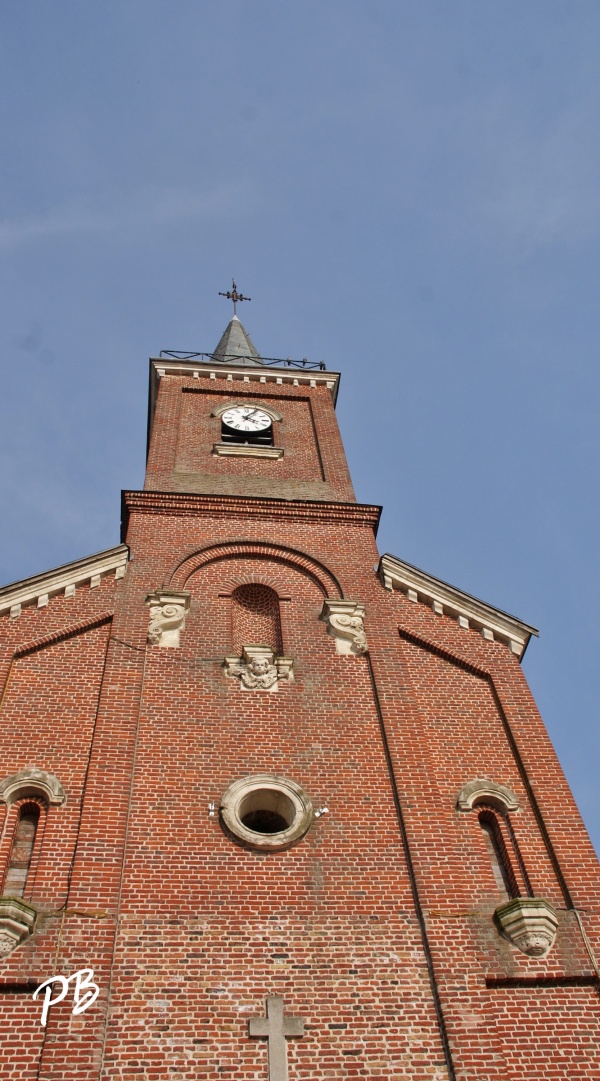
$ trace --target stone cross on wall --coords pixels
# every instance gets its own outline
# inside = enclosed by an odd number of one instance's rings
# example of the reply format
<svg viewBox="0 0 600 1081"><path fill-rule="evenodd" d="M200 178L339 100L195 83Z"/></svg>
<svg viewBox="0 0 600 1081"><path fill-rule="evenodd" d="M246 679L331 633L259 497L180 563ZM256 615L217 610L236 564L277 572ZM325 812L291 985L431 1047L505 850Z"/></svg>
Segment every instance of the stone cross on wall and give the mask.
<svg viewBox="0 0 600 1081"><path fill-rule="evenodd" d="M304 1022L301 1018L289 1017L284 1017L283 999L279 996L269 996L266 1000L267 1017L255 1017L249 1019L249 1036L266 1037L268 1041L268 1055L269 1081L288 1081L287 1054L286 1038L304 1035Z"/></svg>

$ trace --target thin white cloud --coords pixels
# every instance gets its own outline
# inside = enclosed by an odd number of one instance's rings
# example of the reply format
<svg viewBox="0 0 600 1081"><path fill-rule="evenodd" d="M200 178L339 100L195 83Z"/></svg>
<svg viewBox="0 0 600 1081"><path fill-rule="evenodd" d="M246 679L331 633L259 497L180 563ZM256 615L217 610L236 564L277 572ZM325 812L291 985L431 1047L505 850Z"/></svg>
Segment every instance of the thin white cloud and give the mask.
<svg viewBox="0 0 600 1081"><path fill-rule="evenodd" d="M51 238L92 232L99 233L120 232L171 223L179 220L194 219L239 211L241 205L248 210L248 192L236 184L227 183L207 192L195 192L189 189L169 188L149 188L136 192L125 202L113 205L79 198L53 208L42 214L0 221L0 250L6 250Z"/></svg>

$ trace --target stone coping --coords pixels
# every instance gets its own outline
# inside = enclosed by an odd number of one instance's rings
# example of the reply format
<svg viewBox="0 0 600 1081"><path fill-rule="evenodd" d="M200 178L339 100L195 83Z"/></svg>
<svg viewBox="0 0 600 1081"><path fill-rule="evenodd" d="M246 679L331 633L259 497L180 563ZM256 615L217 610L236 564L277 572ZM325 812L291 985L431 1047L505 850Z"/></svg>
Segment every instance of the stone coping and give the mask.
<svg viewBox="0 0 600 1081"><path fill-rule="evenodd" d="M411 601L427 604L436 614L451 616L464 629L475 628L486 640L503 642L518 658L522 657L532 635L538 636L537 629L513 616L478 599L387 553L382 556L378 570L386 589L402 591Z"/></svg>
<svg viewBox="0 0 600 1081"><path fill-rule="evenodd" d="M98 586L102 578L112 574L117 578L124 577L129 559L129 549L127 545L122 544L115 547L11 584L0 589L0 614L9 612L13 618L19 615L23 607L35 604L39 607L44 607L48 602L50 597L63 593L67 597L73 596L77 586L88 583L91 588Z"/></svg>

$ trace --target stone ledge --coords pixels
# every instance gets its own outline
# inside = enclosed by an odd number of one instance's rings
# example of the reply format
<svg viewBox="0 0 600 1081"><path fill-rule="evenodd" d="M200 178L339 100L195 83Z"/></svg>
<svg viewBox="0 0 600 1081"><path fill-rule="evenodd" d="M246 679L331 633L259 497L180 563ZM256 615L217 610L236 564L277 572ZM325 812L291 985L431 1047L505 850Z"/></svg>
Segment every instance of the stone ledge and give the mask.
<svg viewBox="0 0 600 1081"><path fill-rule="evenodd" d="M231 444L215 443L213 446L213 454L220 456L249 457L255 458L280 459L284 456L284 449L276 447L246 444Z"/></svg>

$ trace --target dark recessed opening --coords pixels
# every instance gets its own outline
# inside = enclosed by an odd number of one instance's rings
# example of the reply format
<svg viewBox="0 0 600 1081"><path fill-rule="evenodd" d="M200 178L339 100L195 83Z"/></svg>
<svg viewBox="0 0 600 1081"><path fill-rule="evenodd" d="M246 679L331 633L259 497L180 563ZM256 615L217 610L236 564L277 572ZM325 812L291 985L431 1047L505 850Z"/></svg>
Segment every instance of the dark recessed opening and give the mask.
<svg viewBox="0 0 600 1081"><path fill-rule="evenodd" d="M250 792L242 799L238 811L238 815L241 822L246 828L256 833L271 835L285 831L293 824L295 817L295 808L291 799L283 791L276 789L255 789Z"/></svg>
<svg viewBox="0 0 600 1081"><path fill-rule="evenodd" d="M281 832L288 828L288 824L283 816L277 812L264 809L259 809L248 812L242 819L243 824L249 829L255 832L266 834L272 834Z"/></svg>
<svg viewBox="0 0 600 1081"><path fill-rule="evenodd" d="M221 442L226 443L254 445L273 446L273 427L271 423L268 428L257 431L242 431L230 427L222 421L221 436Z"/></svg>

